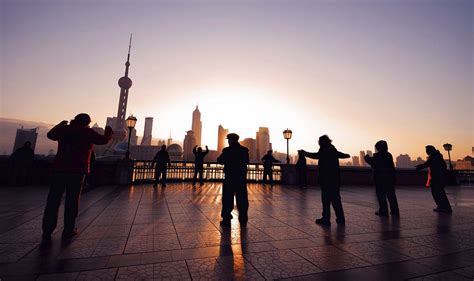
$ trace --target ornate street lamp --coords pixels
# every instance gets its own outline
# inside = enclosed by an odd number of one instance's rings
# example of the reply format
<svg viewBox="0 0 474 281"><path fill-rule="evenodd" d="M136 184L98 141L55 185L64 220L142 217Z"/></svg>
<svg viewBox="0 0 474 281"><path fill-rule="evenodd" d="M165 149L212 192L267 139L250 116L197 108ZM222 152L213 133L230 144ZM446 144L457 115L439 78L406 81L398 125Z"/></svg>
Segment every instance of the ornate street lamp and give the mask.
<svg viewBox="0 0 474 281"><path fill-rule="evenodd" d="M289 140L291 139L292 135L292 131L287 128L287 129L283 131L283 135L284 137L287 141L287 156L286 161L287 159L287 164L291 163L290 162L289 153Z"/></svg>
<svg viewBox="0 0 474 281"><path fill-rule="evenodd" d="M443 148L448 152L449 164L450 171L453 171L453 168L450 155L450 151L452 150L452 145L448 143L447 143L443 145Z"/></svg>
<svg viewBox="0 0 474 281"><path fill-rule="evenodd" d="M126 126L127 126L129 130L128 139L128 143L127 150L125 156L126 159L130 159L130 147L131 133L135 126L137 121L137 118L132 115L130 115L126 120Z"/></svg>

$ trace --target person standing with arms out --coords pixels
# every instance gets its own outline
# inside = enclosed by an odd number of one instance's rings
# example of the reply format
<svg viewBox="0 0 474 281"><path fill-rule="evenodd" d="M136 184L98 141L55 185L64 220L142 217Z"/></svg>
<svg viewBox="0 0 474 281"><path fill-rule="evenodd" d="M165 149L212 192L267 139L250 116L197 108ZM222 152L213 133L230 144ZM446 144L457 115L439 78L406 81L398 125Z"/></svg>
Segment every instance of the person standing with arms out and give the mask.
<svg viewBox="0 0 474 281"><path fill-rule="evenodd" d="M89 127L91 120L89 115L85 113L79 113L68 125L68 121L63 121L54 127L47 133L47 137L52 140L58 142L58 151L54 160L53 167L53 175L44 213L42 226L43 232L43 240L49 241L53 232L57 225L58 211L64 191L66 191L66 198L64 214L64 229L62 235L62 239L69 239L78 234L78 230L75 226L76 219L78 212L81 191L83 186L85 176L89 171L91 153L93 149L93 144L102 145L106 144L111 140L113 133L111 127L106 126L104 135L99 134Z"/></svg>
<svg viewBox="0 0 474 281"><path fill-rule="evenodd" d="M225 177L222 192L222 209L221 214L222 220L219 224L224 227L230 227L232 217L231 213L234 207L234 195L235 193L237 206L239 213L239 221L241 227L246 227L248 219L248 209L249 205L248 200L248 195L246 182L247 172L247 165L249 162L249 152L247 148L238 143L239 135L232 133L227 135L229 146L223 149L222 153L217 160L218 163L224 165L224 171Z"/></svg>
<svg viewBox="0 0 474 281"><path fill-rule="evenodd" d="M298 179L298 183L300 188L306 188L307 186L307 162L305 157L302 152L302 150L298 150L298 159L295 166L296 166L297 173Z"/></svg>
<svg viewBox="0 0 474 281"><path fill-rule="evenodd" d="M340 184L341 186L339 159L350 158L349 154L339 152L332 144L332 140L327 135L323 135L319 139L320 150L315 153L310 153L302 150L302 154L306 157L319 160L318 163L319 179L321 186L321 196L323 208L322 218L315 220L317 224L329 226L330 224L330 207L332 203L337 218L336 221L339 224L345 224L345 219L340 194Z"/></svg>
<svg viewBox="0 0 474 281"><path fill-rule="evenodd" d="M441 153L435 147L431 145L426 145L426 153L428 154L428 158L426 162L422 164L416 166L416 170L428 168L428 180L425 186L429 186L431 189L432 195L434 199L437 206L433 211L437 212L452 213L452 209L449 201L446 195L445 190L446 185L447 181L447 166L445 162Z"/></svg>
<svg viewBox="0 0 474 281"><path fill-rule="evenodd" d="M379 210L375 214L379 216L388 216L388 210L387 199L388 199L392 216L399 216L399 209L397 199L395 192L395 168L392 155L388 151L388 145L386 141L380 140L375 145L376 154L375 152L373 156L366 155L364 159L374 170L374 178L376 189L376 193L379 204Z"/></svg>
<svg viewBox="0 0 474 281"><path fill-rule="evenodd" d="M203 152L201 147L198 148L197 144L193 149L193 153L195 157L195 162L194 169L195 167L193 181L193 186L197 185L196 184L197 178L199 174L200 182L201 187L204 183L203 182L203 170L204 158L209 152L208 146L206 144L206 150L207 151Z"/></svg>
<svg viewBox="0 0 474 281"><path fill-rule="evenodd" d="M172 165L171 164L169 153L166 150L166 145L162 145L161 150L157 152L152 162L152 168L155 167L155 181L153 187L157 187L158 184L161 176L161 181L162 187L166 187L167 172L167 168Z"/></svg>
<svg viewBox="0 0 474 281"><path fill-rule="evenodd" d="M272 187L274 185L273 178L272 168L274 163L280 163L280 161L274 158L272 154L273 151L272 150L268 150L266 156L265 154L261 160L262 160L264 168L263 177L263 184L266 184L267 180L267 176L268 176L270 184Z"/></svg>

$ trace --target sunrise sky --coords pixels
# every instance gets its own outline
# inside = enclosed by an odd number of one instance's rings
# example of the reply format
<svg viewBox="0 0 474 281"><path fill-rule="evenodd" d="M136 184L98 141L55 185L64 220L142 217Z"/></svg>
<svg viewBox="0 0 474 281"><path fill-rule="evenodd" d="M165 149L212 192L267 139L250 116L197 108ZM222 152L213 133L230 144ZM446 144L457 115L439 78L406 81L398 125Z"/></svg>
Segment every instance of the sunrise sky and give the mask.
<svg viewBox="0 0 474 281"><path fill-rule="evenodd" d="M138 135L143 135L144 117L154 116L154 137L167 138L171 131L173 138L182 141L186 130L190 130L192 113L197 103L202 113L204 143L215 149L217 145L217 128L219 124L244 137L254 137L259 126L269 127L274 150L284 151L287 146L281 132L288 127L294 131L290 149L317 150L316 139L322 134L328 134L340 150L357 156L360 150L372 149L377 140L386 139L393 154L408 153L413 157L425 156L424 146L431 143L439 148L446 142L452 142L454 159L470 155L474 140L474 84L474 1L447 0L383 1L376 0L316 1L82 1L1 0L0 5L1 20L0 49L0 117L55 123L73 118L76 113L88 112L94 121L104 127L106 116L116 116L119 96L118 79L123 75L129 36L133 32L130 74L133 84L130 90L127 115L134 114L139 120L137 124Z"/></svg>

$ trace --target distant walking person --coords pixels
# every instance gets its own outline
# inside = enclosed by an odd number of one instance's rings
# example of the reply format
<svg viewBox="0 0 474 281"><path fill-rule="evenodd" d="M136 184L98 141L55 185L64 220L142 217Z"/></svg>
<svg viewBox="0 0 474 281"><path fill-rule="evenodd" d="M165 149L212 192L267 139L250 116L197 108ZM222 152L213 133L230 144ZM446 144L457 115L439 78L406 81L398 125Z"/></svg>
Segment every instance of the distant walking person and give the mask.
<svg viewBox="0 0 474 281"><path fill-rule="evenodd" d="M194 169L193 186L197 185L196 184L197 179L198 175L200 180L200 185L203 185L203 170L204 158L209 152L208 146L206 144L206 151L203 152L202 148L196 145L193 149L193 153L195 157Z"/></svg>
<svg viewBox="0 0 474 281"><path fill-rule="evenodd" d="M435 147L431 145L426 145L426 152L428 155L427 161L424 163L416 166L417 171L428 167L428 182L425 184L431 188L432 195L437 205L437 207L432 211L439 212L451 213L452 209L449 201L447 197L445 192L445 188L447 181L447 166L445 162L441 153Z"/></svg>
<svg viewBox="0 0 474 281"><path fill-rule="evenodd" d="M51 235L56 227L58 216L58 211L64 191L66 191L66 198L64 214L64 229L62 235L62 239L68 239L78 234L75 224L78 211L81 190L82 190L85 175L89 172L90 158L94 144L101 145L107 144L112 137L113 133L111 127L107 126L104 135L101 135L89 127L91 120L88 114L82 113L75 116L68 126L68 121L63 121L54 127L47 133L47 137L52 140L58 142L58 149L53 166L53 175L43 218L43 238L46 242L51 239Z"/></svg>
<svg viewBox="0 0 474 281"><path fill-rule="evenodd" d="M232 217L231 213L234 207L234 193L236 197L237 208L239 212L239 221L241 227L246 227L248 219L248 209L249 205L248 200L248 196L246 183L247 169L247 165L249 162L249 152L247 148L238 143L239 135L232 133L227 135L229 146L223 149L222 153L217 160L218 163L224 165L224 169L225 177L222 192L222 209L221 214L222 220L219 224L224 227L230 227Z"/></svg>
<svg viewBox="0 0 474 281"><path fill-rule="evenodd" d="M272 170L274 162L275 163L280 163L280 161L274 158L272 154L273 151L272 150L268 150L266 156L265 154L261 160L262 160L264 168L263 177L263 183L265 184L267 181L267 176L269 179L270 185L272 186L274 185L273 178L273 174Z"/></svg>
<svg viewBox="0 0 474 281"><path fill-rule="evenodd" d="M339 159L350 158L349 154L339 152L332 144L332 140L327 135L323 135L319 139L320 150L315 153L310 153L302 150L303 155L310 158L319 160L318 164L319 178L321 186L321 196L323 208L322 218L316 220L315 223L323 225L330 225L330 207L332 203L337 218L336 221L339 224L345 224L345 219L340 194L340 184L341 186Z"/></svg>
<svg viewBox="0 0 474 281"><path fill-rule="evenodd" d="M399 209L397 199L395 192L395 168L392 155L388 151L388 145L386 141L380 140L375 145L376 154L375 152L373 156L366 155L364 159L374 169L374 178L376 189L376 193L379 204L379 209L375 214L379 216L388 216L388 210L387 199L388 199L392 216L399 216Z"/></svg>
<svg viewBox="0 0 474 281"><path fill-rule="evenodd" d="M307 162L302 150L299 150L298 153L298 159L296 163L297 176L299 187L303 188L307 187Z"/></svg>
<svg viewBox="0 0 474 281"><path fill-rule="evenodd" d="M161 150L157 152L152 162L152 168L155 167L155 179L153 187L157 187L161 176L161 181L162 187L166 187L167 174L167 170L168 166L171 166L171 163L169 154L166 150L166 145L162 145Z"/></svg>
<svg viewBox="0 0 474 281"><path fill-rule="evenodd" d="M26 141L23 146L19 148L14 152L12 154L9 158L10 164L12 169L11 178L11 184L16 185L23 185L27 183L28 175L32 166L34 162L34 152L30 145L32 145L30 141Z"/></svg>

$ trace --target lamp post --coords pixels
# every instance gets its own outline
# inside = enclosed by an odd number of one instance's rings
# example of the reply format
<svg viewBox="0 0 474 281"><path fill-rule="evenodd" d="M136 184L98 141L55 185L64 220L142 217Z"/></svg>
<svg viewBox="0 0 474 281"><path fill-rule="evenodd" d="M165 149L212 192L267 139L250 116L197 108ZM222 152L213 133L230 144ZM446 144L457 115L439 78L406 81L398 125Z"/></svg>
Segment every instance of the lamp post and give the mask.
<svg viewBox="0 0 474 281"><path fill-rule="evenodd" d="M453 171L453 168L450 155L450 151L452 150L452 144L447 143L443 145L443 147L448 153L449 165L450 171Z"/></svg>
<svg viewBox="0 0 474 281"><path fill-rule="evenodd" d="M289 153L289 140L291 139L292 135L292 131L287 128L287 129L283 131L283 135L284 137L287 141L287 156L286 161L287 159L287 164L291 163L290 162Z"/></svg>
<svg viewBox="0 0 474 281"><path fill-rule="evenodd" d="M130 146L131 134L132 130L135 126L137 121L137 118L132 115L130 115L126 120L126 126L127 126L129 130L128 137L128 141L127 150L125 156L126 159L130 159Z"/></svg>

